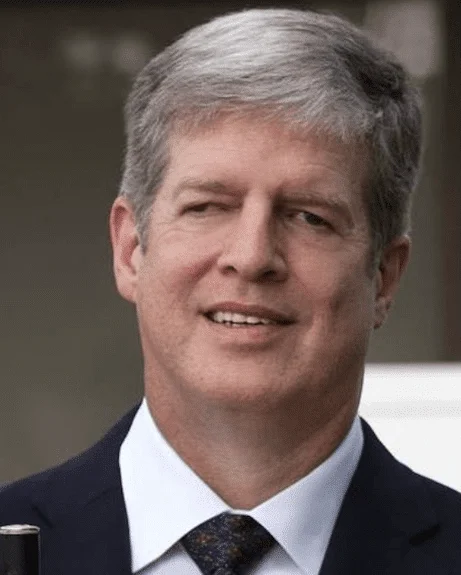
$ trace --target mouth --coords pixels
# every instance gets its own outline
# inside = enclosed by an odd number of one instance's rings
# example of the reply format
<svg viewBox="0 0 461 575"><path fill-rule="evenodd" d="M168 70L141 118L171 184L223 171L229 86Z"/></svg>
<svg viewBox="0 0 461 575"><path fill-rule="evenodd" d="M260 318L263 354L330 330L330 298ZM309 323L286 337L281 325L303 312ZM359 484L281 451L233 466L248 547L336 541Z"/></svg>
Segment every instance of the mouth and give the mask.
<svg viewBox="0 0 461 575"><path fill-rule="evenodd" d="M208 310L204 314L208 321L228 327L237 328L252 328L264 326L270 326L287 325L293 323L293 319L285 314L272 309L259 306L245 305L233 303L219 304Z"/></svg>
<svg viewBox="0 0 461 575"><path fill-rule="evenodd" d="M266 325L275 325L277 323L266 318L262 318L254 316L249 316L237 313L218 311L211 313L205 314L206 318L215 323L225 325L229 327L242 327Z"/></svg>

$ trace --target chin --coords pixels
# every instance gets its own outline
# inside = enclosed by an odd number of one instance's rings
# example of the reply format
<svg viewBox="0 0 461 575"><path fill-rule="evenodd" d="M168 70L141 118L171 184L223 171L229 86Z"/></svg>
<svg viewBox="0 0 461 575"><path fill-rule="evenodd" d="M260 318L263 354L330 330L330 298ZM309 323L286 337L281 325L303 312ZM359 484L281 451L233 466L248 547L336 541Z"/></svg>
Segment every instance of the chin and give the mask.
<svg viewBox="0 0 461 575"><path fill-rule="evenodd" d="M287 398L290 393L285 381L282 388L280 380L272 381L268 373L250 375L246 372L243 378L233 375L218 374L214 377L205 379L201 378L193 388L193 394L201 401L217 407L220 406L230 409L260 411L276 407ZM190 379L189 378L187 386L191 391Z"/></svg>

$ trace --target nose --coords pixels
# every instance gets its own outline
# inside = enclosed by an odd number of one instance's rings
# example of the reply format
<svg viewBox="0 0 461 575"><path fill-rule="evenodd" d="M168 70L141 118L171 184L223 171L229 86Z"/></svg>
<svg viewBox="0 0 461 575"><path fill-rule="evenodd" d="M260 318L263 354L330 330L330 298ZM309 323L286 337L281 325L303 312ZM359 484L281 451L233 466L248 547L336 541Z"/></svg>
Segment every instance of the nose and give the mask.
<svg viewBox="0 0 461 575"><path fill-rule="evenodd" d="M218 260L218 267L224 273L237 273L247 281L283 281L287 276L287 264L277 236L276 222L272 216L270 207L249 203L240 210L223 243L223 247Z"/></svg>

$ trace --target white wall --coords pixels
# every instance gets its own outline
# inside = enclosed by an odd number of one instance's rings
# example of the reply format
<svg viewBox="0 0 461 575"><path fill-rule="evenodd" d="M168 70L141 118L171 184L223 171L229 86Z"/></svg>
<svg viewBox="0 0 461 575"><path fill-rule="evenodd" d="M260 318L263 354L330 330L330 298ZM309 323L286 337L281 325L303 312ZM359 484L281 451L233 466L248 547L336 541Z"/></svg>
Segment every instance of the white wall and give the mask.
<svg viewBox="0 0 461 575"><path fill-rule="evenodd" d="M370 424L378 436L395 456L414 470L461 491L461 363L451 364L368 364L366 368L363 394L359 412Z"/></svg>

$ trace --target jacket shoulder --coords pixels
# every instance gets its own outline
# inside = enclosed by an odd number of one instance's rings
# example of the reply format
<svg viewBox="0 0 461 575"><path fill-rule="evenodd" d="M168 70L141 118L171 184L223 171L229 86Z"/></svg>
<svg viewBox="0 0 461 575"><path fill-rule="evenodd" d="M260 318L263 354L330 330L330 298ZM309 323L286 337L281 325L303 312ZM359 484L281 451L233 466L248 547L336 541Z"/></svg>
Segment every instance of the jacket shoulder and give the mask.
<svg viewBox="0 0 461 575"><path fill-rule="evenodd" d="M62 512L76 504L82 497L89 498L115 485L119 485L118 460L119 449L129 429L138 406L123 417L102 439L85 451L58 465L7 485L0 487L0 525L23 523L34 524L44 528L48 523L47 514L42 512L47 507Z"/></svg>
<svg viewBox="0 0 461 575"><path fill-rule="evenodd" d="M455 534L457 542L461 541L461 493L445 485L443 485L429 478L419 475L418 477L425 488L429 498L440 521L440 525L439 529L440 535L437 539L441 541L451 533ZM460 549L460 563L461 561L461 547L457 547Z"/></svg>

